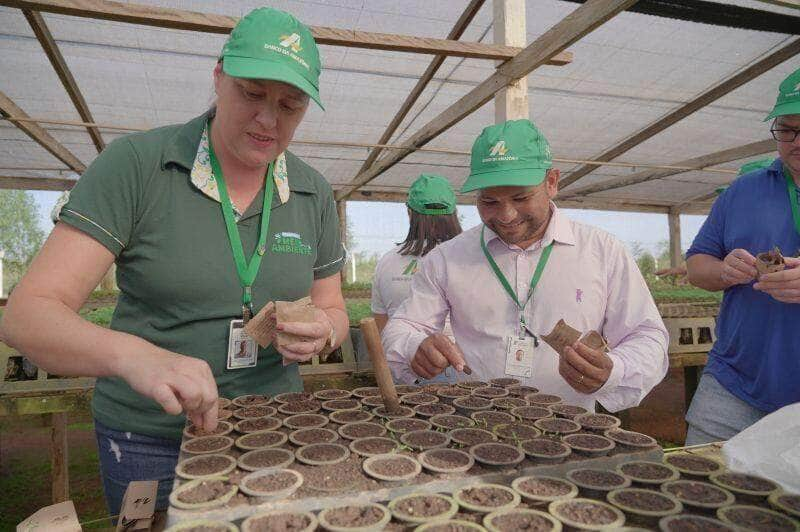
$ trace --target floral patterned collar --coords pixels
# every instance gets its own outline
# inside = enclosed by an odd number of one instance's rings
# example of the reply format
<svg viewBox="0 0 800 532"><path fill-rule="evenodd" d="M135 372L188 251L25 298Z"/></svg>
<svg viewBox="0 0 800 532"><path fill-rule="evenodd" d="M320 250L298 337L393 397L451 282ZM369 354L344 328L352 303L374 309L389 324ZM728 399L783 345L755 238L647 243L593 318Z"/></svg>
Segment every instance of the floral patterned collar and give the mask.
<svg viewBox="0 0 800 532"><path fill-rule="evenodd" d="M209 149L208 124L206 122L190 174L192 184L207 196L216 201L220 202L219 191L212 170L210 162ZM285 153L280 153L274 163L273 179L282 205L289 200L290 193ZM234 214L238 222L242 215L234 205Z"/></svg>

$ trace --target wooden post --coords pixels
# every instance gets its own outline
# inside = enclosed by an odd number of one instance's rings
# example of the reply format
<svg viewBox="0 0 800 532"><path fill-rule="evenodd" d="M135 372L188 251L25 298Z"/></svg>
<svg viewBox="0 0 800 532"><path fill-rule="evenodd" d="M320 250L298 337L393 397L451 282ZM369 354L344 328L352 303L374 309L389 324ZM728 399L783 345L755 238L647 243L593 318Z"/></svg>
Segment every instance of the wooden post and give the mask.
<svg viewBox="0 0 800 532"><path fill-rule="evenodd" d="M360 321L360 326L375 373L375 378L383 398L384 404L390 412L395 411L399 409L399 400L385 356L382 346L380 333L374 318L365 318Z"/></svg>
<svg viewBox="0 0 800 532"><path fill-rule="evenodd" d="M671 209L668 215L669 235L670 267L676 267L682 264L683 260L681 242L680 212Z"/></svg>
<svg viewBox="0 0 800 532"><path fill-rule="evenodd" d="M67 445L67 431L66 427L67 417L67 412L56 412L51 415L52 422L51 435L51 466L52 488L52 500L53 504L69 500L68 454Z"/></svg>
<svg viewBox="0 0 800 532"><path fill-rule="evenodd" d="M336 206L339 222L339 229L340 241L347 251L348 255L352 252L349 248L350 243L347 240L347 201L341 200L336 202ZM342 281L343 283L347 281L347 269L345 266L341 271Z"/></svg>
<svg viewBox="0 0 800 532"><path fill-rule="evenodd" d="M494 43L522 47L526 46L526 31L525 4L524 0L493 0L494 28ZM529 118L529 110L527 77L519 78L495 95L495 123L501 123L507 120Z"/></svg>

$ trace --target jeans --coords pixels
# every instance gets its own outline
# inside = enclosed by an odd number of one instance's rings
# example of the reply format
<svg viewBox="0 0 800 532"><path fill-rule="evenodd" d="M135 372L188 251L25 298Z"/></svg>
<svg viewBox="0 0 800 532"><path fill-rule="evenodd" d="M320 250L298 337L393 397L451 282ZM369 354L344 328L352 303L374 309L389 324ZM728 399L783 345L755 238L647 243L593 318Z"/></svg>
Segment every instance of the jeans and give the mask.
<svg viewBox="0 0 800 532"><path fill-rule="evenodd" d="M696 392L686 416L688 427L686 445L695 445L728 440L768 414L757 409L728 392L711 374L706 372L702 375Z"/></svg>
<svg viewBox="0 0 800 532"><path fill-rule="evenodd" d="M95 420L95 426L101 474L107 506L111 516L119 515L122 501L129 482L139 480L158 480L156 510L166 510L168 506L168 498L172 488L180 447L180 440L158 438L127 432L123 432L112 429Z"/></svg>

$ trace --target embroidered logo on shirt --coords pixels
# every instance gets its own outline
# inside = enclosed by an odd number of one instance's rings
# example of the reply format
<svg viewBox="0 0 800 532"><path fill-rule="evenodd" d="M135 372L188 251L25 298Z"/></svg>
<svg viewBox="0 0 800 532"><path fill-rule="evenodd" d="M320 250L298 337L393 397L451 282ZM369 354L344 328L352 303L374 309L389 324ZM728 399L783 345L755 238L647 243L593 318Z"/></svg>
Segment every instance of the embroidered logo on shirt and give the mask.
<svg viewBox="0 0 800 532"><path fill-rule="evenodd" d="M576 289L576 292L575 299L577 303L581 303L582 301L583 294L583 290L581 289Z"/></svg>
<svg viewBox="0 0 800 532"><path fill-rule="evenodd" d="M403 269L402 275L407 276L411 276L415 274L418 268L418 263L416 259L411 260L409 263L404 270Z"/></svg>
<svg viewBox="0 0 800 532"><path fill-rule="evenodd" d="M305 243L300 234L292 232L281 232L274 234L274 238L271 247L272 252L277 253L281 253L305 255L309 255L313 252L311 246Z"/></svg>

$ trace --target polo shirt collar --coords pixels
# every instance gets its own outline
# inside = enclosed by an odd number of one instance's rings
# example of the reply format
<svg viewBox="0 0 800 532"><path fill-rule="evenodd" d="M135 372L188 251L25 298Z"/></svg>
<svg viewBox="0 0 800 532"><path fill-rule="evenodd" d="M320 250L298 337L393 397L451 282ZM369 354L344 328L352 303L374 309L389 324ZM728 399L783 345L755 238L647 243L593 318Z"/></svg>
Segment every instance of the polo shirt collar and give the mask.
<svg viewBox="0 0 800 532"><path fill-rule="evenodd" d="M546 246L553 242L568 245L576 245L576 241L572 226L568 218L559 210L553 201L550 201L551 217L547 228L543 237L539 242L535 243L531 249L537 249L540 247ZM496 240L502 245L511 248L496 233L487 226L485 229L485 233L487 245Z"/></svg>

